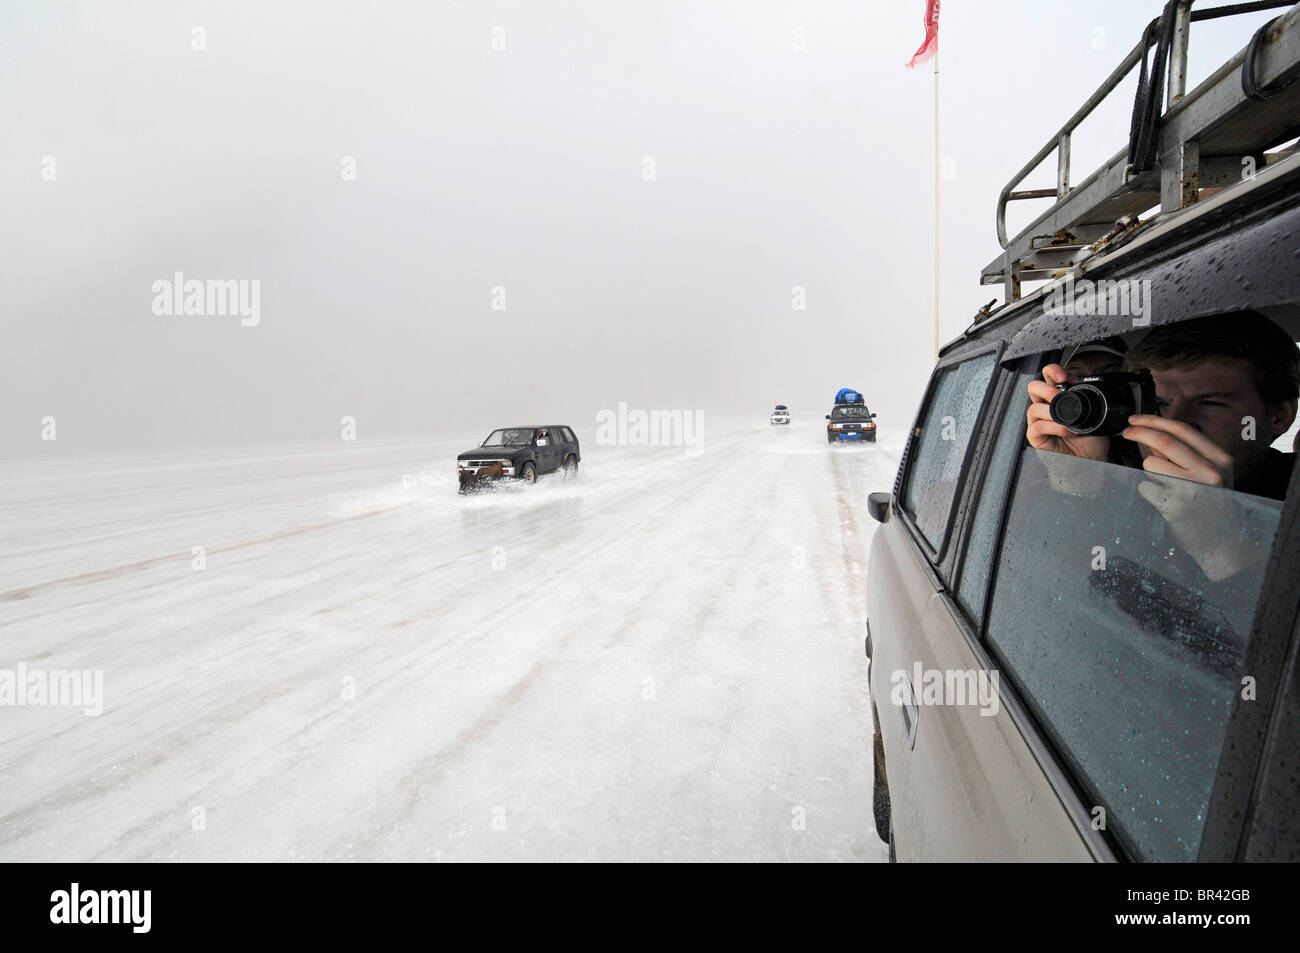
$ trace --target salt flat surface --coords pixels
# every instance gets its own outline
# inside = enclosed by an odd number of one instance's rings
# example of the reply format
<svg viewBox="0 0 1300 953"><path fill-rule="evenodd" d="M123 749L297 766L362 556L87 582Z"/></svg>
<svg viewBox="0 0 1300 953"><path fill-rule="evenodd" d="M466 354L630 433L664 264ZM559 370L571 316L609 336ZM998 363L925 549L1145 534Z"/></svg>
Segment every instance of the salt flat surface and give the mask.
<svg viewBox="0 0 1300 953"><path fill-rule="evenodd" d="M102 670L104 713L94 718L68 707L0 707L0 860L885 860L871 821L870 719L863 648L867 554L874 523L864 511L867 493L891 487L900 445L827 446L820 416L777 429L761 421L709 422L704 447L601 447L583 430L583 473L575 483L553 477L472 497L457 496L453 457L483 437L478 433L417 442L342 442L284 447L35 460L0 463L0 667ZM206 569L194 569L194 547L203 547Z"/></svg>

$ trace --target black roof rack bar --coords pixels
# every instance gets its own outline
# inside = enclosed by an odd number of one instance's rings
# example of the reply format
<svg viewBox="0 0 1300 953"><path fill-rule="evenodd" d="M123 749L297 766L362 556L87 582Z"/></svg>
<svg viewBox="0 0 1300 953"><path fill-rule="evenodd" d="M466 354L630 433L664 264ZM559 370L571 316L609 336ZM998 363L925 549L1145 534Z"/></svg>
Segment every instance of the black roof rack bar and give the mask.
<svg viewBox="0 0 1300 953"><path fill-rule="evenodd" d="M1226 5L1192 12L1189 18L1194 22L1198 22L1230 16L1264 11L1292 5L1296 0L1254 0L1254 2L1246 2Z"/></svg>
<svg viewBox="0 0 1300 953"><path fill-rule="evenodd" d="M1141 213L1158 204L1167 212L1195 202L1199 188L1241 181L1241 157L1259 153L1261 128L1281 129L1296 124L1298 89L1259 109L1294 78L1300 63L1300 13L1296 0L1263 0L1191 11L1193 0L1168 0L1162 16L1150 22L1141 39L1092 95L1002 190L997 204L997 235L1004 253L982 271L981 284L1005 283L1007 302L1019 299L1021 280L1043 280L1058 274L1063 260L1077 261L1088 254L1085 247L1111 230L1118 218ZM1083 182L1072 187L1069 180L1071 134L1140 62L1142 67L1129 148L1115 156ZM1248 48L1219 69L1189 97L1185 94L1186 56L1190 23L1285 7L1293 8L1258 32ZM1056 198L1055 204L1012 239L1007 236L1006 213L1010 201ZM1057 188L1016 191L1018 186L1055 150L1057 154ZM1157 62L1147 77L1147 54L1152 46L1157 47ZM1220 126L1235 130L1235 136L1216 131ZM1163 117L1158 105L1168 92Z"/></svg>

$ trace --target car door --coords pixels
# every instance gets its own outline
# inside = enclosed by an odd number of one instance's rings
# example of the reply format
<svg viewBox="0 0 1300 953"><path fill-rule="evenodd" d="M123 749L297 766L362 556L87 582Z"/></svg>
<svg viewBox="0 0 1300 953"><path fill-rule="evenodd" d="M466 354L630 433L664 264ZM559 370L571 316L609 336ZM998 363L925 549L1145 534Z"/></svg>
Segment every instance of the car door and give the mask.
<svg viewBox="0 0 1300 953"><path fill-rule="evenodd" d="M562 439L557 432L557 428L548 427L537 429L534 440L534 445L537 461L537 468L539 473L547 473L555 471L558 466L559 457L562 446Z"/></svg>
<svg viewBox="0 0 1300 953"><path fill-rule="evenodd" d="M999 431L987 465L974 471L980 490L965 521L963 556L954 573L956 585L939 595L947 616L966 635L973 654L999 676L999 692L1030 757L1018 763L1049 784L1082 840L1099 859L1174 861L1235 859L1267 705L1255 699L1272 694L1292 639L1295 619L1295 499L1277 500L1165 476L1143 469L1029 448L1023 440L1027 382L1055 355L1043 354L1022 363L1004 400ZM995 795L1008 789L987 737L975 753ZM1294 840L1278 851L1275 828L1254 843L1268 843L1274 859L1297 854ZM1030 847L1040 834L1021 828ZM922 623L926 635L939 629Z"/></svg>
<svg viewBox="0 0 1300 953"><path fill-rule="evenodd" d="M570 455L576 460L580 460L580 451L577 438L571 429L566 426L558 429L560 429L564 435L565 440L564 447L561 457L561 463L565 454Z"/></svg>
<svg viewBox="0 0 1300 953"><path fill-rule="evenodd" d="M884 742L896 852L899 860L1089 860L1095 857L1073 816L1054 791L997 680L995 666L979 646L967 616L946 579L945 557L954 541L961 495L980 486L969 477L984 441L993 440L996 460L1015 456L1021 427L991 425L982 414L993 381L1000 379L999 398L1012 386L1007 373L996 374L996 352L989 350L937 368L923 410L910 440L892 518L875 533L868 577L872 641L871 688ZM1001 510L1000 486L992 510Z"/></svg>
<svg viewBox="0 0 1300 953"><path fill-rule="evenodd" d="M1295 468L1274 542L1274 552L1264 576L1260 603L1243 667L1259 688L1248 698L1240 694L1229 721L1198 861L1295 862L1300 859L1300 791L1295 783L1300 755L1300 599L1294 567L1300 559L1300 469Z"/></svg>

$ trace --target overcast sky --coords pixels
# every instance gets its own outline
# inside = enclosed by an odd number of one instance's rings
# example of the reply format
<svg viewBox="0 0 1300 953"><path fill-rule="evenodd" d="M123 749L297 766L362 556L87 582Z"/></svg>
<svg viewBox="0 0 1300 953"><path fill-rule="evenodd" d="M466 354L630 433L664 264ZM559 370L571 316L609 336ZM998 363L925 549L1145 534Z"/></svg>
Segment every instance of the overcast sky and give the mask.
<svg viewBox="0 0 1300 953"><path fill-rule="evenodd" d="M0 7L0 331L0 456L50 452L40 421L56 418L59 452L338 437L341 416L355 416L360 438L549 421L589 428L602 408L637 407L751 414L760 422L776 401L819 420L838 387L862 388L883 430L908 427L933 360L933 72L902 67L923 39L923 0L794 3L535 0L524 2L76 2L9 0ZM1106 76L1162 7L1159 0L946 0L941 21L941 150L953 175L941 184L941 337L953 338L1000 288L980 288L978 270L997 255L993 213L998 190ZM261 318L155 315L155 281L185 278L259 281ZM1125 144L1132 85L1074 143L1075 181ZM1243 45L1265 14L1193 29L1192 80L1202 77ZM795 287L805 288L807 310L793 310Z"/></svg>

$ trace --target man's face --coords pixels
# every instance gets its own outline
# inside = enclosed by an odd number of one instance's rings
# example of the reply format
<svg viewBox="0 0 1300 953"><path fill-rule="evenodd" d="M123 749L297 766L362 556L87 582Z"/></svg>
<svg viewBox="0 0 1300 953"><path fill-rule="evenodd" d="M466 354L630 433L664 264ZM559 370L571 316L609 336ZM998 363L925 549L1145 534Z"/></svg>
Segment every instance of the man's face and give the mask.
<svg viewBox="0 0 1300 953"><path fill-rule="evenodd" d="M1195 364L1174 366L1163 370L1152 369L1161 416L1190 425L1231 455L1234 461L1234 486L1248 485L1254 480L1274 439L1288 428L1295 411L1294 405L1269 412L1244 361L1237 359L1207 359ZM1246 439L1250 431L1246 418L1254 419L1253 439ZM1148 451L1142 448L1144 459Z"/></svg>
<svg viewBox="0 0 1300 953"><path fill-rule="evenodd" d="M1083 378L1122 370L1123 360L1117 355L1102 351L1089 351L1080 353L1076 353L1064 368L1073 381L1077 381Z"/></svg>

